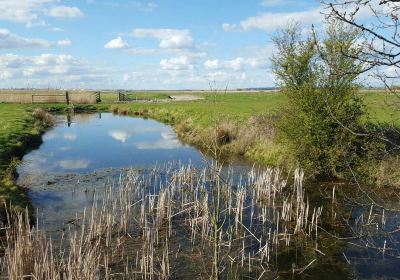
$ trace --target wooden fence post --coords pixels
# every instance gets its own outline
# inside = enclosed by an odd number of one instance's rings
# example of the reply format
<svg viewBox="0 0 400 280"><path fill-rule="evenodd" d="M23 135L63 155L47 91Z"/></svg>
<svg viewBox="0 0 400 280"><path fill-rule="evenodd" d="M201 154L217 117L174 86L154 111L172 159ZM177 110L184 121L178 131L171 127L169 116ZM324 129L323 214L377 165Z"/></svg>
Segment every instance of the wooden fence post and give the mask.
<svg viewBox="0 0 400 280"><path fill-rule="evenodd" d="M69 99L69 94L67 90L65 95L66 97L66 104L69 105L70 104Z"/></svg>
<svg viewBox="0 0 400 280"><path fill-rule="evenodd" d="M101 95L100 91L97 91L96 94L96 103L100 103L101 101Z"/></svg>

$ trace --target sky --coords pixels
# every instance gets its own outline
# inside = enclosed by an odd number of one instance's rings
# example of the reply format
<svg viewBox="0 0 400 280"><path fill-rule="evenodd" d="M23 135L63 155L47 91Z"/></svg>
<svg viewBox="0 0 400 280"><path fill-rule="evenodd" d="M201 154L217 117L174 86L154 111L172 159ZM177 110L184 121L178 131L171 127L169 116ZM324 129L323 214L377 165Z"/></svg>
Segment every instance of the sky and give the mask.
<svg viewBox="0 0 400 280"><path fill-rule="evenodd" d="M208 89L211 81L222 87L239 88L267 87L276 85L270 67L270 58L273 52L271 38L277 30L291 21L299 21L306 27L321 23L323 17L320 13L321 8L318 1L310 0L157 0L150 1L140 0L78 0L0 0L0 88L18 88L121 89Z"/></svg>

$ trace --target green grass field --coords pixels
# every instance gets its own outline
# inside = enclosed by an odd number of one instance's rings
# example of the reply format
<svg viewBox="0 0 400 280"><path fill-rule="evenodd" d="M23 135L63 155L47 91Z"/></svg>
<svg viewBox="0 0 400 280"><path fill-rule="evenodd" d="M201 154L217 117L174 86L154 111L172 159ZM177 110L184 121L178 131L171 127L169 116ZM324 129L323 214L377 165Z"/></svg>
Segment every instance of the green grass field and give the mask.
<svg viewBox="0 0 400 280"><path fill-rule="evenodd" d="M400 97L395 95L382 92L368 92L366 93L360 93L361 97L367 107L367 111L369 114L372 122L382 122L394 124L400 127Z"/></svg>
<svg viewBox="0 0 400 280"><path fill-rule="evenodd" d="M211 125L216 118L231 120L242 121L248 120L249 116L266 113L271 113L279 109L280 106L284 106L285 99L277 93L260 93L219 93L215 95L210 93L196 93L204 98L204 100L161 103L135 103L119 104L118 107L130 109L132 111L140 109L148 109L157 111L161 115L158 117L162 118L162 114L167 112L171 115L184 119L191 118L196 125L203 127Z"/></svg>

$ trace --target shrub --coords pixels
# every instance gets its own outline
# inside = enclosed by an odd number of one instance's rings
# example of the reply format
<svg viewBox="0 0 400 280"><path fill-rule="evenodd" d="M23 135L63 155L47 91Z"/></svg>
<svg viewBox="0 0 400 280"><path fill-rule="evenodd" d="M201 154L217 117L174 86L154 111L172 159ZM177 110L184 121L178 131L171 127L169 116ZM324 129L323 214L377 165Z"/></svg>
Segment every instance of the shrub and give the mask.
<svg viewBox="0 0 400 280"><path fill-rule="evenodd" d="M351 164L355 170L365 157L366 139L364 134L360 133L364 107L357 95L356 73L359 72L360 67L351 56L358 51L354 46L359 35L353 31L333 22L328 28L324 39L319 43L314 36L304 37L297 25L291 26L281 32L280 36L275 37L274 41L278 51L272 60L273 64L273 70L278 79L282 91L288 98L288 105L282 109L282 117L278 124L281 139L291 147L292 152L305 169L317 175L341 177ZM343 52L349 55L344 57Z"/></svg>

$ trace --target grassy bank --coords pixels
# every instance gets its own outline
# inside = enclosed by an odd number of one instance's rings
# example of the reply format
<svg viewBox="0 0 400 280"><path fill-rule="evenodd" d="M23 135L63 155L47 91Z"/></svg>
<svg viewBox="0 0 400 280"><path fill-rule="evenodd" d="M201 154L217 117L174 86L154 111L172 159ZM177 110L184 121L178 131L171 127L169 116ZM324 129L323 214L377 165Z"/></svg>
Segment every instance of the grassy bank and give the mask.
<svg viewBox="0 0 400 280"><path fill-rule="evenodd" d="M22 157L29 149L39 145L41 141L41 129L34 125L36 121L29 109L24 105L4 104L0 104L0 188L0 203L3 205L6 201L11 203L17 207L23 208L29 205L27 196L24 191L17 186L14 181L15 177L16 159Z"/></svg>
<svg viewBox="0 0 400 280"><path fill-rule="evenodd" d="M15 207L21 209L29 206L29 201L24 190L17 186L15 182L18 175L16 169L19 159L31 149L38 147L41 142L41 135L51 123L44 118L49 117L40 113L35 115L33 112L40 107L55 113L67 110L66 106L62 104L44 104L40 105L22 104L0 104L0 201L1 209L5 202L10 203ZM102 109L105 110L108 106L79 105L74 109L77 111L86 111Z"/></svg>
<svg viewBox="0 0 400 280"><path fill-rule="evenodd" d="M134 115L143 115L173 125L176 131L183 140L200 147L208 147L212 139L218 138L222 152L227 156L244 156L253 161L267 165L290 165L295 163L286 150L286 146L275 141L274 119L279 115L279 110L285 106L286 98L277 92L244 92L240 93L198 93L205 99L200 101L176 102L158 104L146 103L132 103L112 105L110 109L121 114ZM397 97L381 92L361 92L360 96L366 105L370 118L366 121L376 123L388 123L400 126L400 115Z"/></svg>
<svg viewBox="0 0 400 280"><path fill-rule="evenodd" d="M187 142L204 149L212 145L212 141L216 138L225 157L245 156L250 159L255 160L261 163L277 165L280 160L276 158L280 149L273 141L274 131L271 121L285 103L284 97L278 93L272 92L244 92L242 93L196 93L202 96L203 100L183 102L174 102L158 104L149 103L145 104L141 103L115 104L110 107L116 113L130 115L143 115L172 125L180 138ZM260 156L259 150L267 152L269 156Z"/></svg>

